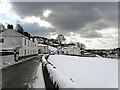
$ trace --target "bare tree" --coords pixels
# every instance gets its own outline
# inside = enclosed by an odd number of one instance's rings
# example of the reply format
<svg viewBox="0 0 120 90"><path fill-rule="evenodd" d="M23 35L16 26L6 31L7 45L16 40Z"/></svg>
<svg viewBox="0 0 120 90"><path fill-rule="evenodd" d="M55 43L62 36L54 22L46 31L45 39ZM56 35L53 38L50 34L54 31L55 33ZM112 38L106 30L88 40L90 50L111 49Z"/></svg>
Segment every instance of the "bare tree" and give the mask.
<svg viewBox="0 0 120 90"><path fill-rule="evenodd" d="M20 32L18 33L24 34L24 30L22 26L19 24L17 24L16 27L16 31Z"/></svg>
<svg viewBox="0 0 120 90"><path fill-rule="evenodd" d="M60 51L60 53L58 50L58 54L62 53L62 42L66 40L64 36L62 35L58 35L56 38L57 42L58 41L60 48L59 47Z"/></svg>
<svg viewBox="0 0 120 90"><path fill-rule="evenodd" d="M65 41L66 40L64 36L62 35L58 35L56 38L56 39L60 45L61 46L63 41Z"/></svg>
<svg viewBox="0 0 120 90"><path fill-rule="evenodd" d="M85 44L81 43L80 44L81 49L85 49Z"/></svg>
<svg viewBox="0 0 120 90"><path fill-rule="evenodd" d="M84 49L85 49L85 44L78 42L76 42L76 44L81 50Z"/></svg>

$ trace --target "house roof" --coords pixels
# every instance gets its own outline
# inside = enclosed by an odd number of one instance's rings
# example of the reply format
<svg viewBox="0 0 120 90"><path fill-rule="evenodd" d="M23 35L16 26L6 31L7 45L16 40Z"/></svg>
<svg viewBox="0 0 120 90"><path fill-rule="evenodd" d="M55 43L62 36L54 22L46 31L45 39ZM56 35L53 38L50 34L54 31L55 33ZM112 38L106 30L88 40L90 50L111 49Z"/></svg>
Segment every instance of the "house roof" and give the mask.
<svg viewBox="0 0 120 90"><path fill-rule="evenodd" d="M52 51L56 51L57 49L57 48L50 46L47 47Z"/></svg>
<svg viewBox="0 0 120 90"><path fill-rule="evenodd" d="M8 29L0 33L0 37L23 37L29 40L28 37L27 37L24 35L12 29ZM31 40L30 40L30 41L34 42ZM11 32L13 33L10 33Z"/></svg>
<svg viewBox="0 0 120 90"><path fill-rule="evenodd" d="M47 45L43 44L38 44L38 47L47 47Z"/></svg>
<svg viewBox="0 0 120 90"><path fill-rule="evenodd" d="M18 32L12 29L8 29L2 32L1 33L2 37L10 35L8 36L15 36L13 37L17 36L15 37L22 36L27 37ZM14 32L12 33L9 32Z"/></svg>

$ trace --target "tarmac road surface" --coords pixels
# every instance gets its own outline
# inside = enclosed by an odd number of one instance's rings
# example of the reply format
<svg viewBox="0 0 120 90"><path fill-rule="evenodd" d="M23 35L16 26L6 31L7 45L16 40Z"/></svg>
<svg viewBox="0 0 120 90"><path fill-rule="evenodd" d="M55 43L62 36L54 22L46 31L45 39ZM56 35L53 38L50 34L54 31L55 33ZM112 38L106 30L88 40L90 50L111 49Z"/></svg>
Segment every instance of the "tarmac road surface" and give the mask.
<svg viewBox="0 0 120 90"><path fill-rule="evenodd" d="M33 73L34 69L37 69L37 64L38 66L41 60L39 59L37 58L39 57L35 57L31 59L23 62L16 65L11 66L6 68L2 70L2 81L1 85L2 83L2 88L27 88L27 83L28 83L30 78Z"/></svg>

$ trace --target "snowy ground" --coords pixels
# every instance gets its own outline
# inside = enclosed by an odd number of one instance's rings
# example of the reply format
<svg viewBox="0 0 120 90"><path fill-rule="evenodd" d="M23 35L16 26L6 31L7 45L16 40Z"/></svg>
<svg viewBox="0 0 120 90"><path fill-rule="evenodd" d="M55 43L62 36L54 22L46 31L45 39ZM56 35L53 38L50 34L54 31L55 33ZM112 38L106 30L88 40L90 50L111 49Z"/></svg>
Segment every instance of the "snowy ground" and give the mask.
<svg viewBox="0 0 120 90"><path fill-rule="evenodd" d="M49 62L53 64L53 66L55 66L57 71L63 72L61 73L71 79L74 83L75 84L81 88L81 87L84 88L118 88L118 61L115 59L109 59L98 57L79 57L73 56L57 55L50 55L48 59ZM59 73L59 75L58 78L60 75Z"/></svg>
<svg viewBox="0 0 120 90"><path fill-rule="evenodd" d="M33 88L45 88L45 86L43 76L42 69L42 65L41 62L38 68L37 75L36 76L37 78L34 84L33 83Z"/></svg>

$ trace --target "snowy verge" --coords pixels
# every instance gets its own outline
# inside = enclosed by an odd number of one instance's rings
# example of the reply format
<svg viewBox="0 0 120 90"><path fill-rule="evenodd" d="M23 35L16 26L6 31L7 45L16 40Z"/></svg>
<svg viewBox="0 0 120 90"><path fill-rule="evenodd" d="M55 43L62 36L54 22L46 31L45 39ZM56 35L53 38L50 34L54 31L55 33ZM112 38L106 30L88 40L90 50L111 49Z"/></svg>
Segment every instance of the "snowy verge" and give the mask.
<svg viewBox="0 0 120 90"><path fill-rule="evenodd" d="M33 88L45 88L44 80L43 77L42 68L42 64L40 63L38 67L37 73L36 78L37 76L35 83L33 84Z"/></svg>
<svg viewBox="0 0 120 90"><path fill-rule="evenodd" d="M56 85L58 85L59 88L78 88L78 85L74 83L75 82L71 80L73 79L69 78L62 73L58 70L49 62L45 59L46 57L47 56L43 56L42 61L44 68L46 65L49 75L50 73L50 78L52 82L53 80L53 84L56 83ZM57 87L57 86L56 86L56 87Z"/></svg>

